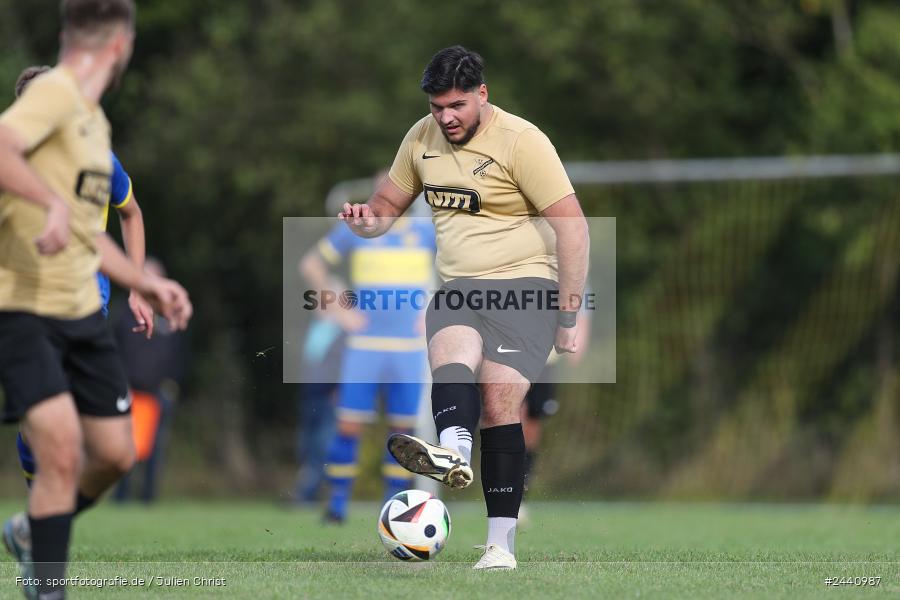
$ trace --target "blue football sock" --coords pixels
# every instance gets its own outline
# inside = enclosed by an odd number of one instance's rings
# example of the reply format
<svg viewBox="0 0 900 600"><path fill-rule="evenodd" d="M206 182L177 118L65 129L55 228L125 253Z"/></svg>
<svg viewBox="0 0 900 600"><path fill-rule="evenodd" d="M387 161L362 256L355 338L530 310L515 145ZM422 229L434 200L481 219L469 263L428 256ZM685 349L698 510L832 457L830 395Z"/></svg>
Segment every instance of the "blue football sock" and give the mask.
<svg viewBox="0 0 900 600"><path fill-rule="evenodd" d="M22 436L21 432L17 432L16 440L19 462L26 480L26 484L30 489L36 470L36 465L35 460L30 448L27 444Z"/></svg>
<svg viewBox="0 0 900 600"><path fill-rule="evenodd" d="M347 507L352 491L353 482L357 472L356 458L359 438L337 434L330 445L327 456L326 471L330 485L330 493L328 511L336 516L344 517L347 511Z"/></svg>

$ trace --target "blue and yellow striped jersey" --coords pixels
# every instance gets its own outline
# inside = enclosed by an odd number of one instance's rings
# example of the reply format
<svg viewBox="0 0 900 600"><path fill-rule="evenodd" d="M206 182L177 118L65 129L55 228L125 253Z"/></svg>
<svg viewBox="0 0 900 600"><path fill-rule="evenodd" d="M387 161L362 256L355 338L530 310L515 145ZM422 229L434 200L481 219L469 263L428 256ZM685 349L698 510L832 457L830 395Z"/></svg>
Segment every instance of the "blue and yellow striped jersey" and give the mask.
<svg viewBox="0 0 900 600"><path fill-rule="evenodd" d="M108 205L103 208L101 226L105 231L108 223L109 205L118 209L123 207L133 199L132 181L115 154L111 152L111 157L113 169L111 178L110 197ZM111 292L109 279L105 274L98 272L97 276L101 299L101 309L104 315L108 314L108 306Z"/></svg>
<svg viewBox="0 0 900 600"><path fill-rule="evenodd" d="M113 168L111 179L110 196L110 200L108 205L103 209L101 227L104 231L107 227L109 211L109 205L115 208L121 208L133 199L132 184L131 179L114 153L111 153L112 164Z"/></svg>
<svg viewBox="0 0 900 600"><path fill-rule="evenodd" d="M337 266L346 261L351 285L358 296L360 308L368 319L368 327L352 336L358 343L373 345L371 349L401 350L404 343L394 338L415 338L417 345L422 336L419 320L424 312L429 287L433 284L433 267L436 248L434 230L429 219L400 218L386 234L375 238L362 238L357 236L343 223L338 223L318 245L319 254L332 266ZM359 337L378 338L360 342ZM366 297L375 299L367 304L363 303ZM415 300L410 296L416 294Z"/></svg>

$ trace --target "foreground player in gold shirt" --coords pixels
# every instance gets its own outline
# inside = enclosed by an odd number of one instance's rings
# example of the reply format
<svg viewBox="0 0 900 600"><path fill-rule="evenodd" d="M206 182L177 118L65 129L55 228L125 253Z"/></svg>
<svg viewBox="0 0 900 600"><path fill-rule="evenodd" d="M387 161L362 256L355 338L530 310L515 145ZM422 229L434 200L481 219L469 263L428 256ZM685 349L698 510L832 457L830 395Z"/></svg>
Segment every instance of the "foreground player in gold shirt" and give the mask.
<svg viewBox="0 0 900 600"><path fill-rule="evenodd" d="M437 237L437 270L444 283L427 309L428 356L433 376L432 409L441 445L436 446L409 435L391 435L387 447L402 466L456 488L468 486L474 477L470 466L473 431L481 424L481 476L488 515L488 539L476 569L515 569L514 544L516 522L524 484L524 442L519 412L526 392L539 375L553 346L560 352L576 352L575 326L586 274L589 239L586 220L560 160L548 138L536 126L489 103L481 56L458 45L438 51L424 71L421 88L428 96L431 113L415 124L405 136L387 179L364 205L345 205L340 216L358 236L371 237L383 234L422 191L431 208Z"/></svg>
<svg viewBox="0 0 900 600"><path fill-rule="evenodd" d="M95 275L99 268L122 286L136 290L179 329L186 326L193 310L186 293L176 282L141 273L100 228L102 210L108 203L111 172L110 128L99 102L104 91L121 78L131 54L134 36L134 6L132 0L62 0L61 58L58 66L34 81L17 101L0 116L0 288L0 381L4 390L3 421L20 423L33 448L38 468L28 502L29 539L4 529L4 541L17 556L28 581L22 588L27 598L64 598L64 577L72 519L132 466L134 452L130 431L130 404L124 372L102 314ZM82 451L87 459L82 469Z"/></svg>

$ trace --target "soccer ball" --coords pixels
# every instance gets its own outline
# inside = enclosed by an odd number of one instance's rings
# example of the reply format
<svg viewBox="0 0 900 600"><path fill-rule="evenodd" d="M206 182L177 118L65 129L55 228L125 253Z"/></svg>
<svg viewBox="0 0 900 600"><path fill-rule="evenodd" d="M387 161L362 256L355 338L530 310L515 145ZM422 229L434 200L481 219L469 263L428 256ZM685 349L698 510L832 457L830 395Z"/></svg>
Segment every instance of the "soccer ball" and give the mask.
<svg viewBox="0 0 900 600"><path fill-rule="evenodd" d="M381 511L377 527L382 543L390 554L399 560L408 561L425 561L435 557L444 547L451 530L451 524L449 514L443 502L425 491L412 489L398 493L385 503Z"/></svg>

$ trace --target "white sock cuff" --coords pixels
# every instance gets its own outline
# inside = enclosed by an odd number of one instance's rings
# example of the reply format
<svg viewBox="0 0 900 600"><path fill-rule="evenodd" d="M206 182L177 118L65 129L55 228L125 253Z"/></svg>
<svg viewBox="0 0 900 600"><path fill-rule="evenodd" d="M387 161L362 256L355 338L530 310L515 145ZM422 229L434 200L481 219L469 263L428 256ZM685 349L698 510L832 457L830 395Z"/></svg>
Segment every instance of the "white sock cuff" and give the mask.
<svg viewBox="0 0 900 600"><path fill-rule="evenodd" d="M508 552L514 554L514 545L517 522L517 518L505 517L488 517L488 530L487 545L493 544L499 546Z"/></svg>
<svg viewBox="0 0 900 600"><path fill-rule="evenodd" d="M441 431L439 435L439 444L440 446L456 450L464 457L467 462L471 463L471 457L473 441L472 433L463 427L457 426L451 426Z"/></svg>

